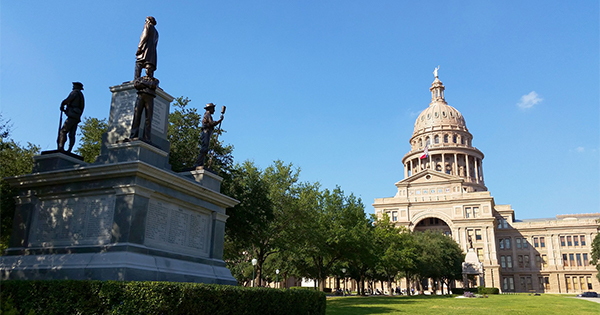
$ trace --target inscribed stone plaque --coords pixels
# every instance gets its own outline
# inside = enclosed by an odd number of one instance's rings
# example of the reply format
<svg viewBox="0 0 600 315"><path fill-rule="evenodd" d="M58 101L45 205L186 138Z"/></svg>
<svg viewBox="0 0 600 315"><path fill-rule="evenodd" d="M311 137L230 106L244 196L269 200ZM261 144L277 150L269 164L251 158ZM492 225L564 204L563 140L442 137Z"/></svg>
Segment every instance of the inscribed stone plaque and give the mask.
<svg viewBox="0 0 600 315"><path fill-rule="evenodd" d="M43 200L38 204L36 213L30 234L30 246L36 246L89 244L104 244L110 242L112 223L113 225L114 206L115 200L113 195L73 197L68 198Z"/></svg>
<svg viewBox="0 0 600 315"><path fill-rule="evenodd" d="M209 252L210 230L210 216L204 213L182 208L164 201L150 200L147 215L144 245L151 247L173 251L176 251L196 256L208 256Z"/></svg>

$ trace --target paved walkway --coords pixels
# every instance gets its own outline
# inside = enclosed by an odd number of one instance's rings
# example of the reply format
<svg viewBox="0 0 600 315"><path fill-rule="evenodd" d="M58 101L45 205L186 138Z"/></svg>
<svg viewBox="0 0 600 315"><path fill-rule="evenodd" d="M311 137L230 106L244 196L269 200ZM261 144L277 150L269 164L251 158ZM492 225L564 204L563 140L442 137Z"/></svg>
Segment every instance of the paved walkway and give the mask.
<svg viewBox="0 0 600 315"><path fill-rule="evenodd" d="M586 297L574 297L574 298L586 300L598 303L600 303L600 298Z"/></svg>

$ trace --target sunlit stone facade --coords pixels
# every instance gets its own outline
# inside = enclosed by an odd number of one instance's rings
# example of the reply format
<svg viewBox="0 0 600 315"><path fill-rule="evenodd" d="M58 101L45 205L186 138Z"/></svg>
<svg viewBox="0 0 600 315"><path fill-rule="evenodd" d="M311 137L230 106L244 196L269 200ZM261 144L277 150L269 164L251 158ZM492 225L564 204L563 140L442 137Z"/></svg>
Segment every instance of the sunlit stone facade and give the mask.
<svg viewBox="0 0 600 315"><path fill-rule="evenodd" d="M473 137L466 127L465 120L460 112L446 102L444 95L445 88L435 71L435 79L430 88L432 99L430 104L417 118L410 142L411 149L402 160L405 178L396 183L397 193L394 197L374 199L375 215L381 219L385 212L397 226L404 226L413 231L439 230L453 238L466 253L469 247L469 237L484 268L484 286L500 288L502 292L522 292L573 293L592 290L600 292L600 285L595 267L590 265L592 240L599 231L600 213L573 215L560 215L550 219L516 220L514 212L510 205L497 205L484 183L483 166L484 154L473 145Z"/></svg>

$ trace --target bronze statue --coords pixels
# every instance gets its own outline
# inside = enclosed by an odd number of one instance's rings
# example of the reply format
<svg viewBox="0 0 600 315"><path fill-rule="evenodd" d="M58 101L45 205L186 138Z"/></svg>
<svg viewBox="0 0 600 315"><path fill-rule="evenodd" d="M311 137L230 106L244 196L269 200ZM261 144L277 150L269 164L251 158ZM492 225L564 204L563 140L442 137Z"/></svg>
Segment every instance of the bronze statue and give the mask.
<svg viewBox="0 0 600 315"><path fill-rule="evenodd" d="M132 123L131 131L129 140L138 140L142 112L145 110L145 120L143 137L140 139L151 144L151 129L153 114L154 99L156 96L156 89L159 83L158 79L146 76L134 80L134 86L137 90L137 97L134 112L134 117Z"/></svg>
<svg viewBox="0 0 600 315"><path fill-rule="evenodd" d="M217 121L213 121L212 115L215 111L215 106L213 103L209 103L204 107L206 111L203 117L202 122L201 142L201 146L200 153L195 164L196 168L204 168L204 161L206 156L209 151L209 146L211 137L215 126L219 125L222 121L224 117L222 112L220 119Z"/></svg>
<svg viewBox="0 0 600 315"><path fill-rule="evenodd" d="M136 54L136 63L135 67L134 80L141 76L142 67L146 69L146 76L153 78L154 72L156 70L157 60L157 55L158 33L155 28L156 22L155 18L149 15L146 19L144 29L142 33Z"/></svg>
<svg viewBox="0 0 600 315"><path fill-rule="evenodd" d="M61 123L63 111L67 116L67 118L59 131L57 142L59 151L64 151L64 148L68 133L69 139L69 146L67 152L71 152L75 142L75 138L76 130L84 109L84 97L82 92L83 88L83 84L79 82L73 82L73 90L66 99L61 102L60 110L61 112Z"/></svg>

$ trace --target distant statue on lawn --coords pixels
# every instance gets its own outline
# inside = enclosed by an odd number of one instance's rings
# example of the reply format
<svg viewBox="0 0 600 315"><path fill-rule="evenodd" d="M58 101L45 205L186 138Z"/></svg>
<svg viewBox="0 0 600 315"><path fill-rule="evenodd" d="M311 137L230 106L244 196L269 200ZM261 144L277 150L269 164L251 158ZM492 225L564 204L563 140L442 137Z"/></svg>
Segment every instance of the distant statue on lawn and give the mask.
<svg viewBox="0 0 600 315"><path fill-rule="evenodd" d="M154 17L148 16L146 19L144 27L136 53L136 61L134 79L140 78L142 69L145 68L147 77L153 78L157 63L157 47L159 35L155 27L156 21Z"/></svg>
<svg viewBox="0 0 600 315"><path fill-rule="evenodd" d="M60 127L57 142L59 151L65 151L64 148L68 134L69 142L69 146L66 152L71 152L75 142L75 136L78 124L82 115L85 106L84 97L82 92L83 88L83 84L79 82L73 82L73 87L72 91L66 99L62 101L60 108L61 113L60 120L62 127ZM63 125L62 122L62 115L63 111L67 117Z"/></svg>

